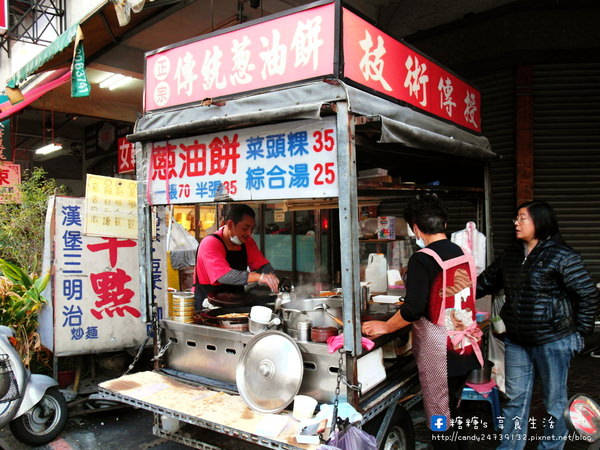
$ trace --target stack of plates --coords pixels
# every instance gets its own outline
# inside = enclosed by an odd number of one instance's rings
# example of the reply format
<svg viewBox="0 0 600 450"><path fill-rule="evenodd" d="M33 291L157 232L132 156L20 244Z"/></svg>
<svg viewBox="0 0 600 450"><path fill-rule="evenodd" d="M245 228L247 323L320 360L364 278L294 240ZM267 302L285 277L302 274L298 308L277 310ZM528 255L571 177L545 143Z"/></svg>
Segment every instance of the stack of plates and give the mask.
<svg viewBox="0 0 600 450"><path fill-rule="evenodd" d="M172 320L184 323L193 323L193 319L195 308L195 303L194 294L190 292L175 292L172 297Z"/></svg>

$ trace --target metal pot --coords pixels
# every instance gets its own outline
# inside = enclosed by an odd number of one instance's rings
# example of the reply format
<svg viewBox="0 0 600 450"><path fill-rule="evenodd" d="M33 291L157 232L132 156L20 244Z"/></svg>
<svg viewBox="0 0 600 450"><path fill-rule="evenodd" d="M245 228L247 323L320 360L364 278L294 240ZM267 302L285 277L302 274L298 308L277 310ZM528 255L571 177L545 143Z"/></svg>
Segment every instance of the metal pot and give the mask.
<svg viewBox="0 0 600 450"><path fill-rule="evenodd" d="M310 298L302 300L294 300L283 305L282 310L282 317L286 329L298 329L297 322L309 320L313 327L326 326L332 326L338 328L339 326L331 316L342 320L342 298Z"/></svg>

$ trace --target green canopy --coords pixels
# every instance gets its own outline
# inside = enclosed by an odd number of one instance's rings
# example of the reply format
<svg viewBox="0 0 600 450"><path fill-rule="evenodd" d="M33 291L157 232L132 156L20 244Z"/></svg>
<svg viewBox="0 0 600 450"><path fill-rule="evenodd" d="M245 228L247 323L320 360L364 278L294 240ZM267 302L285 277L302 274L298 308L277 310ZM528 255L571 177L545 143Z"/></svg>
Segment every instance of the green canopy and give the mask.
<svg viewBox="0 0 600 450"><path fill-rule="evenodd" d="M36 72L39 68L52 59L54 56L70 46L77 36L77 30L80 23L76 23L68 29L54 40L51 44L20 69L7 81L7 86L10 88L16 88L32 74Z"/></svg>

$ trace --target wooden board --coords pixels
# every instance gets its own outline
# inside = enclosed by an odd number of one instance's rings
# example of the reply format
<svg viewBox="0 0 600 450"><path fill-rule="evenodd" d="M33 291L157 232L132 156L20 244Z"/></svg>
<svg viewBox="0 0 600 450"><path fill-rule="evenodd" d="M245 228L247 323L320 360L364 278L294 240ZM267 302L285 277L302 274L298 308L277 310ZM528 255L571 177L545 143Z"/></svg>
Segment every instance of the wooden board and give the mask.
<svg viewBox="0 0 600 450"><path fill-rule="evenodd" d="M179 413L270 439L303 449L317 449L317 445L297 444L295 437L301 429L301 423L294 419L289 411L284 411L278 414L263 414L250 409L239 395L232 395L222 392L216 391L200 386L193 386L176 380L168 375L147 371L124 376L101 383L100 387L111 392L162 408L175 411ZM283 429L277 437L269 436L260 431L270 424L285 422Z"/></svg>

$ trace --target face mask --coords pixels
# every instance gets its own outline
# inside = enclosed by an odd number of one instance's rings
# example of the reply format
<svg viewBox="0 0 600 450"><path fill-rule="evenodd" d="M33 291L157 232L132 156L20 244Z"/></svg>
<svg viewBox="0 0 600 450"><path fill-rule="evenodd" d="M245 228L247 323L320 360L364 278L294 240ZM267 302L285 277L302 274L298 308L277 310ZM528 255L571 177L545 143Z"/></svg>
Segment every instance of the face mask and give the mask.
<svg viewBox="0 0 600 450"><path fill-rule="evenodd" d="M236 236L230 237L230 241L235 245L241 246L243 244L237 235Z"/></svg>
<svg viewBox="0 0 600 450"><path fill-rule="evenodd" d="M421 248L425 248L427 246L422 238L422 237L418 237L420 238L416 239L416 245Z"/></svg>

